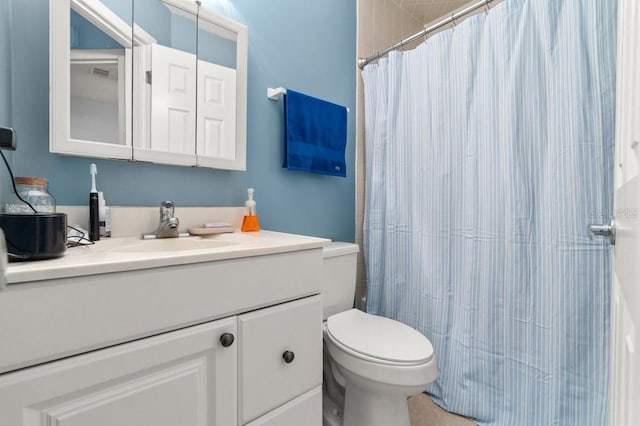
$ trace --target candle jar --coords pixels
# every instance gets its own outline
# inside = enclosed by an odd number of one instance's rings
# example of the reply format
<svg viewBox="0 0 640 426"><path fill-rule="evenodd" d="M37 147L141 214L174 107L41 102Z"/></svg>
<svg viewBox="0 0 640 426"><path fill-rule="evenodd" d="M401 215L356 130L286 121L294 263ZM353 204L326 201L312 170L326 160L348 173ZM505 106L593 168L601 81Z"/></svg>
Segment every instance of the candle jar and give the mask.
<svg viewBox="0 0 640 426"><path fill-rule="evenodd" d="M48 192L47 188L48 180L40 177L15 177L16 188L21 198L30 204L40 213L55 213L56 209L56 205L55 198ZM5 213L30 214L34 212L31 208L16 196L14 192L10 190L7 197L7 201L5 204Z"/></svg>

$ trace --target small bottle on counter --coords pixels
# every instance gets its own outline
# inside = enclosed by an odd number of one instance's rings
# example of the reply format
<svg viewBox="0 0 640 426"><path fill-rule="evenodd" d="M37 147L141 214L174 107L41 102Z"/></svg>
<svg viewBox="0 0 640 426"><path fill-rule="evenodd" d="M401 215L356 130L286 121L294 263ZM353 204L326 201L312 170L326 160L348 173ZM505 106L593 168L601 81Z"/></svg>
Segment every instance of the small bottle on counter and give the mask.
<svg viewBox="0 0 640 426"><path fill-rule="evenodd" d="M99 233L100 237L111 237L111 215L110 208L106 204L104 197L103 192L98 192L99 212Z"/></svg>

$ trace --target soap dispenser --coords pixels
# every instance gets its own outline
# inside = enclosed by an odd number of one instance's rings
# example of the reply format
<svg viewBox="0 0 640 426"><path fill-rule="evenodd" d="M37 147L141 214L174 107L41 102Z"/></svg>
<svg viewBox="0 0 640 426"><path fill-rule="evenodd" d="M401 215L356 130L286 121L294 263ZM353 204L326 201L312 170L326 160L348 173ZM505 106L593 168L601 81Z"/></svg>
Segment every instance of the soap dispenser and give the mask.
<svg viewBox="0 0 640 426"><path fill-rule="evenodd" d="M247 210L246 214L243 219L241 230L242 232L246 232L259 231L260 229L258 218L256 212L256 203L253 199L254 189L249 187L247 191L248 195L248 199L245 203Z"/></svg>

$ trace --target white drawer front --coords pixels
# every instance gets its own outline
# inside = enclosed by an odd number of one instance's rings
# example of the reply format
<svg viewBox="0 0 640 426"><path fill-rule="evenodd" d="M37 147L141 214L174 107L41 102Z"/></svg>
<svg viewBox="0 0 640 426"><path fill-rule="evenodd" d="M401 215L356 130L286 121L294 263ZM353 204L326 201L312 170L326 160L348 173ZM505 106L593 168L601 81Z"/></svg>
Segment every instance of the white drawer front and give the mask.
<svg viewBox="0 0 640 426"><path fill-rule="evenodd" d="M260 417L246 426L322 426L322 388L319 386L312 390L276 409Z"/></svg>
<svg viewBox="0 0 640 426"><path fill-rule="evenodd" d="M240 420L243 424L322 384L322 327L321 296L315 296L238 316L238 323L240 344L239 369L238 382L240 386L239 405ZM283 356L285 352L293 353L293 359L288 364Z"/></svg>

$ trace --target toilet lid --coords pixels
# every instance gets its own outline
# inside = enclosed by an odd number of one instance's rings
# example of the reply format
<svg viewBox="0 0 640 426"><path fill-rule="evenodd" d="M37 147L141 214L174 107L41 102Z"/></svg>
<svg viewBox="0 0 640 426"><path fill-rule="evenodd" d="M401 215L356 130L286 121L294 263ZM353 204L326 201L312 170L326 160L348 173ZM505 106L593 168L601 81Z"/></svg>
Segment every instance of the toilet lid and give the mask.
<svg viewBox="0 0 640 426"><path fill-rule="evenodd" d="M327 330L333 339L351 350L369 357L405 364L419 364L427 362L433 355L433 347L427 338L414 329L400 322L387 318L368 314L356 309L352 309L329 317L327 321Z"/></svg>

